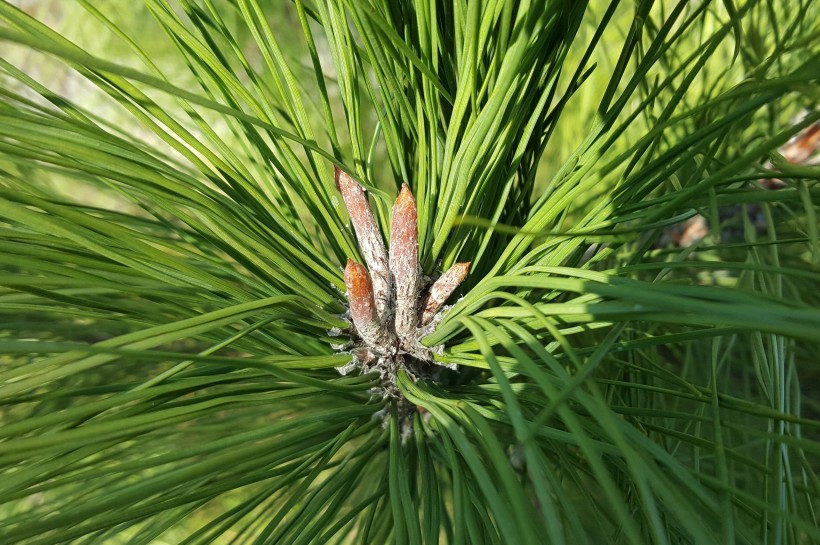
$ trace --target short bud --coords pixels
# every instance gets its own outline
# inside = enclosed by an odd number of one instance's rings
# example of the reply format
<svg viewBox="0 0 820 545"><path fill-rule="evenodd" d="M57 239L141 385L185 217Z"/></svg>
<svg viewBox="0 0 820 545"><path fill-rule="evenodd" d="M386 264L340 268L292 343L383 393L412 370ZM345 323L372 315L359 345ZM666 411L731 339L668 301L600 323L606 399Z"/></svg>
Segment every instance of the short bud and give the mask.
<svg viewBox="0 0 820 545"><path fill-rule="evenodd" d="M345 268L345 278L351 318L358 333L367 345L375 349L386 348L391 344L388 331L380 322L375 304L374 293L370 277L365 267L349 259Z"/></svg>
<svg viewBox="0 0 820 545"><path fill-rule="evenodd" d="M471 263L469 261L455 264L440 277L439 277L422 297L420 324L422 326L429 324L449 297L463 280L467 277Z"/></svg>

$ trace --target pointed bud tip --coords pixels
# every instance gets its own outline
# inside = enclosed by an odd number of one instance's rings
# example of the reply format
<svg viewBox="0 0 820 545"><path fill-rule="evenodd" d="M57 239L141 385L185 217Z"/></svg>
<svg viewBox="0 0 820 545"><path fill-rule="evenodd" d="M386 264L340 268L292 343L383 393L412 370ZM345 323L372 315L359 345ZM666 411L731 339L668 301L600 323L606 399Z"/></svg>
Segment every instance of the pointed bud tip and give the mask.
<svg viewBox="0 0 820 545"><path fill-rule="evenodd" d="M364 303L369 300L372 305L373 294L372 283L367 269L362 265L357 263L349 258L344 272L345 282L348 292L348 297L352 304Z"/></svg>
<svg viewBox="0 0 820 545"><path fill-rule="evenodd" d="M348 173L337 166L335 168L335 181L337 189L342 194L343 198L347 199L358 193L365 193L366 189Z"/></svg>
<svg viewBox="0 0 820 545"><path fill-rule="evenodd" d="M414 214L416 211L416 202L414 197L407 184L403 182L401 190L394 203L394 209L398 209L411 210Z"/></svg>
<svg viewBox="0 0 820 545"><path fill-rule="evenodd" d="M348 258L345 270L346 275L350 275L352 277L369 276L367 269L361 264L352 259Z"/></svg>

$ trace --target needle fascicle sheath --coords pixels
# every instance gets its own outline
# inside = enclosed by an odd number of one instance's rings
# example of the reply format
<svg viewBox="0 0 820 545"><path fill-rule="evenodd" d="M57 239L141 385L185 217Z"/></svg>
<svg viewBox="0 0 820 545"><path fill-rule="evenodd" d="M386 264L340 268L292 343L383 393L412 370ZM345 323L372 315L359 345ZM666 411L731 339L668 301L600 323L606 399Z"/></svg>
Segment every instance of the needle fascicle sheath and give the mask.
<svg viewBox="0 0 820 545"><path fill-rule="evenodd" d="M421 317L419 323L420 326L424 326L430 323L444 303L463 280L467 277L471 263L469 262L461 262L453 265L440 277L436 280L423 296L421 302Z"/></svg>
<svg viewBox="0 0 820 545"><path fill-rule="evenodd" d="M359 335L368 346L375 348L388 347L392 344L388 330L381 322L378 317L370 275L364 266L348 259L344 273L349 305L350 314L354 325Z"/></svg>
<svg viewBox="0 0 820 545"><path fill-rule="evenodd" d="M399 195L394 204L389 254L389 263L392 283L395 289L396 297L395 331L399 337L406 338L412 335L418 324L418 296L420 284L420 276L418 256L418 231L416 202L407 185L403 184Z"/></svg>
<svg viewBox="0 0 820 545"><path fill-rule="evenodd" d="M359 246L371 276L376 308L379 316L385 324L389 324L392 316L392 297L388 264L388 258L383 239L370 206L364 189L346 173L336 166L335 175L336 185L341 194L350 217L359 242Z"/></svg>

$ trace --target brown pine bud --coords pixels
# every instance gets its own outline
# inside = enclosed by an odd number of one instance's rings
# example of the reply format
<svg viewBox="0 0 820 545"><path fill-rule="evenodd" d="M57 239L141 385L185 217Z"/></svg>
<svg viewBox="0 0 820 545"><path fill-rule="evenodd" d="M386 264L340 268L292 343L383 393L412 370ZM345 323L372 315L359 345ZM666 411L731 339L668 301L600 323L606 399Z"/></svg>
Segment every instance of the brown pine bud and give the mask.
<svg viewBox="0 0 820 545"><path fill-rule="evenodd" d="M349 259L345 268L345 280L351 317L354 325L359 335L369 347L376 349L383 347L387 347L391 344L388 331L381 323L378 316L374 298L374 293L370 277L365 267Z"/></svg>
<svg viewBox="0 0 820 545"><path fill-rule="evenodd" d="M804 129L787 142L779 151L788 162L795 164L802 164L807 163L820 148L820 121L815 123Z"/></svg>
<svg viewBox="0 0 820 545"><path fill-rule="evenodd" d="M462 281L467 277L471 263L469 262L462 262L455 264L436 280L423 296L420 305L422 309L420 321L421 326L429 324L449 297Z"/></svg>
<svg viewBox="0 0 820 545"><path fill-rule="evenodd" d="M389 323L391 316L391 306L392 296L390 284L387 253L382 236L379 230L364 189L346 173L336 167L335 172L336 185L342 196L358 239L361 251L371 275L376 307L379 315L385 323Z"/></svg>
<svg viewBox="0 0 820 545"><path fill-rule="evenodd" d="M389 260L391 279L396 291L396 307L395 330L398 335L403 338L408 336L417 328L419 277L417 208L415 200L406 184L402 184L401 191L393 207L393 218L389 252Z"/></svg>

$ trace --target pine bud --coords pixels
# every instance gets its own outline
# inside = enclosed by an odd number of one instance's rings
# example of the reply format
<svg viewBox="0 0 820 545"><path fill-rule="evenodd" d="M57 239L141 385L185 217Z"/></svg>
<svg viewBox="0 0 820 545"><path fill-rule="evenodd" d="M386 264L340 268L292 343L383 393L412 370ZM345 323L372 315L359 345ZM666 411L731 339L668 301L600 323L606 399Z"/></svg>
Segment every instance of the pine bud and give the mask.
<svg viewBox="0 0 820 545"><path fill-rule="evenodd" d="M407 337L417 328L419 277L418 250L418 232L416 203L407 185L403 184L399 195L393 207L393 221L390 242L389 259L391 279L396 291L396 307L395 330L400 337Z"/></svg>
<svg viewBox="0 0 820 545"><path fill-rule="evenodd" d="M462 281L467 277L471 263L469 262L464 262L460 263L456 263L434 282L422 298L420 307L422 308L420 324L422 326L429 324L449 297Z"/></svg>
<svg viewBox="0 0 820 545"><path fill-rule="evenodd" d="M812 157L820 148L820 122L817 122L804 129L787 142L779 151L788 162L795 164L804 164L809 162Z"/></svg>
<svg viewBox="0 0 820 545"><path fill-rule="evenodd" d="M392 312L392 295L390 287L387 253L382 236L379 230L364 189L346 173L336 167L335 174L336 185L341 194L350 217L359 242L359 246L371 275L376 307L379 315L384 323L389 323Z"/></svg>
<svg viewBox="0 0 820 545"><path fill-rule="evenodd" d="M369 346L377 349L382 347L386 349L391 344L388 331L380 322L374 300L374 293L370 277L365 267L349 259L345 268L345 277L350 313L353 323L359 335L365 342Z"/></svg>

